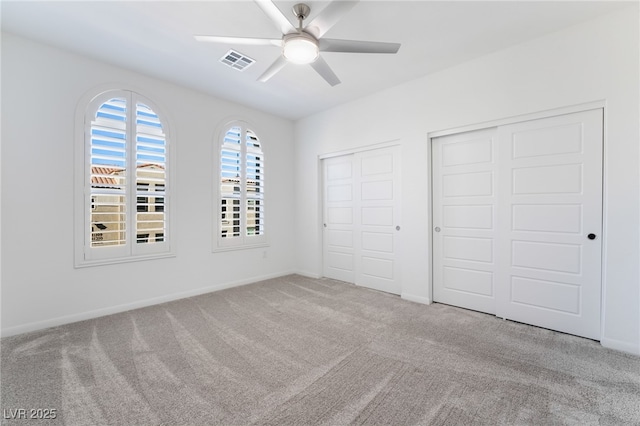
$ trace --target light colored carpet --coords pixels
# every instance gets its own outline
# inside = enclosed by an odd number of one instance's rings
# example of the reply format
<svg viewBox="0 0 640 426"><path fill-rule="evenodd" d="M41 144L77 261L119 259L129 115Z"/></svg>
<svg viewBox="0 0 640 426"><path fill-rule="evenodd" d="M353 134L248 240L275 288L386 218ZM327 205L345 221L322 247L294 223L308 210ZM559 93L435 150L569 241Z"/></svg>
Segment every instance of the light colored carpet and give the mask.
<svg viewBox="0 0 640 426"><path fill-rule="evenodd" d="M90 425L246 425L335 425L358 424L396 425L565 424L640 424L640 358L602 348L597 342L495 318L487 315L439 304L427 306L404 301L400 298L328 279L315 280L295 275L1 340L3 424L41 424L35 421L7 420L14 409L56 409L56 419L45 424Z"/></svg>

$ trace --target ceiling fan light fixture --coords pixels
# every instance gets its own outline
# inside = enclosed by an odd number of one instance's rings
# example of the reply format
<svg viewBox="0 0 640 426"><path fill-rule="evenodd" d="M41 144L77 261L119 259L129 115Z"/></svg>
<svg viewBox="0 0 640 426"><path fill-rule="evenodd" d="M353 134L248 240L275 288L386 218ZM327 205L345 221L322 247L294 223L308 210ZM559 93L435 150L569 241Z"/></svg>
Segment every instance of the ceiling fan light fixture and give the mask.
<svg viewBox="0 0 640 426"><path fill-rule="evenodd" d="M290 62L298 64L308 64L314 62L319 56L319 49L317 40L307 33L301 32L299 33L289 34L283 37L283 56Z"/></svg>

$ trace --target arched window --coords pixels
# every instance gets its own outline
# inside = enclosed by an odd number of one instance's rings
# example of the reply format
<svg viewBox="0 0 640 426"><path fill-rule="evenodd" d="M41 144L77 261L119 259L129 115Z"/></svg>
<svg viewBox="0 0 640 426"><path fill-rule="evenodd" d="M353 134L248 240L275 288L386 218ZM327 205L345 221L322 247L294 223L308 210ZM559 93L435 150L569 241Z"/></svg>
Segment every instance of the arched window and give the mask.
<svg viewBox="0 0 640 426"><path fill-rule="evenodd" d="M89 102L84 114L83 163L83 223L81 256L77 253L78 266L89 264L138 259L171 254L171 232L169 221L171 209L169 175L171 171L166 127L149 100L134 92L119 90L102 93Z"/></svg>
<svg viewBox="0 0 640 426"><path fill-rule="evenodd" d="M240 247L265 244L265 204L264 155L259 137L243 122L234 122L225 126L220 143L219 170L219 208L217 234L218 247Z"/></svg>

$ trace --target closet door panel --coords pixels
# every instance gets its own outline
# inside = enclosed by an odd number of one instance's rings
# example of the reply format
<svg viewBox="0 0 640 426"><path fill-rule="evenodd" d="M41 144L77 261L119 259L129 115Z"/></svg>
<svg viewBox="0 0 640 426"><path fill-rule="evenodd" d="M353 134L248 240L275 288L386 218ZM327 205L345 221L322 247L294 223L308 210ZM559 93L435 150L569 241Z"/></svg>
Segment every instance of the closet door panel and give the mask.
<svg viewBox="0 0 640 426"><path fill-rule="evenodd" d="M434 301L495 314L495 289L496 188L497 177L496 172L497 150L496 129L489 129L443 137L432 141L433 181L433 278Z"/></svg>
<svg viewBox="0 0 640 426"><path fill-rule="evenodd" d="M354 266L355 260L355 242L354 231L355 227L354 208L354 187L353 155L347 155L323 160L324 197L323 250L323 276L349 282L354 282L355 276Z"/></svg>
<svg viewBox="0 0 640 426"><path fill-rule="evenodd" d="M503 126L499 130L501 152L500 173L506 178L501 181L499 209L505 212L505 220L500 223L501 241L499 255L505 266L500 270L499 281L506 284L498 299L497 316L594 339L600 339L602 224L602 110L594 110Z"/></svg>

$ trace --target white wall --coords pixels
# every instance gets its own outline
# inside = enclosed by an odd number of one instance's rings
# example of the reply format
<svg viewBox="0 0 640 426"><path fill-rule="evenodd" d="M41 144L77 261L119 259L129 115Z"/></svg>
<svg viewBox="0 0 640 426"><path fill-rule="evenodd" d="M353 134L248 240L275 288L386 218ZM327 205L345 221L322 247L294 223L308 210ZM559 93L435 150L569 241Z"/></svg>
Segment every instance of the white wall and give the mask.
<svg viewBox="0 0 640 426"><path fill-rule="evenodd" d="M105 64L3 33L2 49L2 334L9 335L232 285L295 271L293 233L293 125L290 121ZM114 265L74 269L73 230L74 126L76 106L86 92L110 83L117 87L137 89L158 105L167 117L173 132L177 160L175 202L177 206L174 237L177 244L177 257ZM212 253L213 203L213 138L219 124L230 116L242 118L255 126L263 143L267 161L267 229L271 236L269 248Z"/></svg>
<svg viewBox="0 0 640 426"><path fill-rule="evenodd" d="M296 150L295 154L297 263L299 271L312 275L321 275L321 228L318 155L399 139L402 146L403 219L401 265L404 297L419 300L431 300L428 233L430 172L428 165L428 133L436 131L601 100L606 100L605 168L604 311L603 345L640 355L639 230L639 54L638 7L636 3L618 12L457 66L298 121L295 127Z"/></svg>

